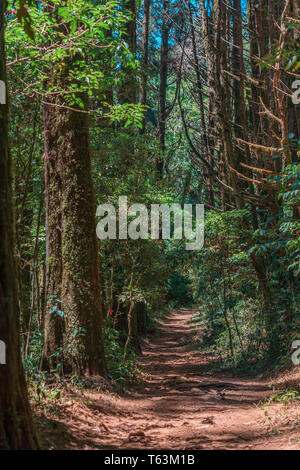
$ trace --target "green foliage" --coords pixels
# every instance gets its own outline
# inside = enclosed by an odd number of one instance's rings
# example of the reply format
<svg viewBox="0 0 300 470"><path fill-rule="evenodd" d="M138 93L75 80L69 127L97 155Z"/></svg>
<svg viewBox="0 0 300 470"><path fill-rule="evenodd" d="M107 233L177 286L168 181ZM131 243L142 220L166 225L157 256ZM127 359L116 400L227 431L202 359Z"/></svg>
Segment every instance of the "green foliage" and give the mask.
<svg viewBox="0 0 300 470"><path fill-rule="evenodd" d="M14 95L37 97L48 100L50 96L61 96L66 107L85 110L83 94L95 99L99 96L105 97L107 90L121 84L123 79L122 67L135 69L137 65L132 56L123 37L128 16L120 10L118 1L99 2L76 0L61 7L61 0L55 0L51 3L57 7L52 10L50 15L48 10L33 2L30 8L30 16L22 1L16 17L10 15L6 33L6 42L8 46L10 67L9 68L10 79L14 81ZM109 118L113 121L126 120L126 126L135 124L140 127L143 111L142 106L129 103L119 104L107 104L107 109L104 116L103 99L89 112L98 119ZM55 76L62 79L53 84L48 80L50 70L55 70ZM17 22L23 19L24 25ZM112 30L118 33L111 34Z"/></svg>
<svg viewBox="0 0 300 470"><path fill-rule="evenodd" d="M276 220L278 230L274 231L274 219L266 214L260 228L253 232L245 228L252 214L246 210L235 210L224 213L210 212L206 217L206 246L192 262L192 284L195 301L199 306L195 321L199 330L198 345L214 353L224 366L240 365L244 368L254 368L259 361L262 369L266 362L286 366L290 360L288 356L292 339L298 329L299 307L299 280L294 276L296 264L298 260L298 239L296 242L294 227L298 224L293 222L291 213L289 226L284 213L282 219ZM265 298L251 262L253 252L263 260L268 259L267 271L268 299ZM278 351L275 356L270 356L272 348L270 344L278 344Z"/></svg>
<svg viewBox="0 0 300 470"><path fill-rule="evenodd" d="M110 326L105 329L105 341L107 364L109 377L118 384L122 386L127 383L135 382L141 379L141 371L137 368L136 363L137 356L135 352L132 348L130 349L126 359L124 359L124 351L120 337L121 333Z"/></svg>
<svg viewBox="0 0 300 470"><path fill-rule="evenodd" d="M263 408L267 408L269 406L273 403L280 403L286 405L290 404L295 401L299 401L300 399L300 395L299 390L289 389L287 389L276 393L274 393L269 397L266 399L262 406Z"/></svg>
<svg viewBox="0 0 300 470"><path fill-rule="evenodd" d="M177 272L171 274L168 280L168 298L174 302L174 306L186 306L191 303L192 299L189 286L191 282L189 278Z"/></svg>

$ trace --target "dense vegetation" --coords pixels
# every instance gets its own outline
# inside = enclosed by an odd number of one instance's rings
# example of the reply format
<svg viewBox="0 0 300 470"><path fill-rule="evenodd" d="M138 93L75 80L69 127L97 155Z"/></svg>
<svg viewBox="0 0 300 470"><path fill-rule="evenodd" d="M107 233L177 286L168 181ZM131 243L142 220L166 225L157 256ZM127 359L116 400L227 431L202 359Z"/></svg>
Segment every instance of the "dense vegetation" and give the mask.
<svg viewBox="0 0 300 470"><path fill-rule="evenodd" d="M30 382L70 376L75 381L87 375L104 375L118 382L136 379L135 360L141 349L140 338L154 327L155 319L170 306L197 305L195 323L199 333L198 346L209 348L225 365L262 366L278 364L289 366L292 340L299 338L300 322L300 198L299 59L299 5L297 0L143 0L96 0L6 1L0 0L0 79L7 84L8 102L0 105L1 263L1 305L0 338L7 345L7 366L0 365L0 381L7 384L7 391L0 390L0 448L34 448L38 446L32 427L21 362ZM127 196L129 204L205 204L205 245L201 251L186 251L184 240L98 240L96 234L96 205L110 203L118 206L119 196Z"/></svg>

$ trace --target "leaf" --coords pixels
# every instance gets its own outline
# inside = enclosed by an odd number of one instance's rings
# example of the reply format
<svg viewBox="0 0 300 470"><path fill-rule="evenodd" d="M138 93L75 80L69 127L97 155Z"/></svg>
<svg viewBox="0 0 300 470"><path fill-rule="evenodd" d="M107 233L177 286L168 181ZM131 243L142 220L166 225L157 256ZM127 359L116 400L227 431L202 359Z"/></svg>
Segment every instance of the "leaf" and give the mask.
<svg viewBox="0 0 300 470"><path fill-rule="evenodd" d="M70 30L73 34L77 29L77 20L75 19L71 22L70 26Z"/></svg>
<svg viewBox="0 0 300 470"><path fill-rule="evenodd" d="M65 17L68 16L69 12L68 8L64 7L59 7L61 8L58 8L57 12L61 17Z"/></svg>

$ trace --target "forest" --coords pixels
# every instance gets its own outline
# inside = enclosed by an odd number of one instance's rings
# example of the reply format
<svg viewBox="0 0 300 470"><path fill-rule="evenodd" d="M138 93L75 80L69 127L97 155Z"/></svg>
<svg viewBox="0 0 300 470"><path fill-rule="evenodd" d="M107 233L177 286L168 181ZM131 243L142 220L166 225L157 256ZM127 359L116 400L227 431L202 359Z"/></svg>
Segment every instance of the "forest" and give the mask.
<svg viewBox="0 0 300 470"><path fill-rule="evenodd" d="M0 450L148 450L300 449L300 53L300 0L0 0ZM195 215L204 212L203 244L188 250L189 235L200 233L201 221ZM158 208L156 230L151 219L152 233L141 223L154 206ZM131 237L123 234L121 202L125 203ZM191 229L179 233L191 207ZM114 207L115 227L105 215ZM99 236L112 226L113 236Z"/></svg>

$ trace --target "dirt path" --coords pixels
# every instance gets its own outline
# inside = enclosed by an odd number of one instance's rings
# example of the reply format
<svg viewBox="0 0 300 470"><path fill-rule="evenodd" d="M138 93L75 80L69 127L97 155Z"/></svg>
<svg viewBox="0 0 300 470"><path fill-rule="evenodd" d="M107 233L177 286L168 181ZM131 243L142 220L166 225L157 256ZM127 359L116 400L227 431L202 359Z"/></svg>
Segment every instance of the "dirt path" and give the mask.
<svg viewBox="0 0 300 470"><path fill-rule="evenodd" d="M61 418L54 421L54 433L47 433L47 447L77 449L218 449L294 449L300 446L295 442L299 434L289 428L274 429L258 403L266 397L269 392L266 382L244 378L236 378L227 374L209 374L207 359L192 349L191 340L192 331L189 324L192 314L192 310L182 310L170 314L153 337L145 345L140 364L148 375L147 384L130 388L126 394L120 397L90 392L84 405L75 400L68 402Z"/></svg>

